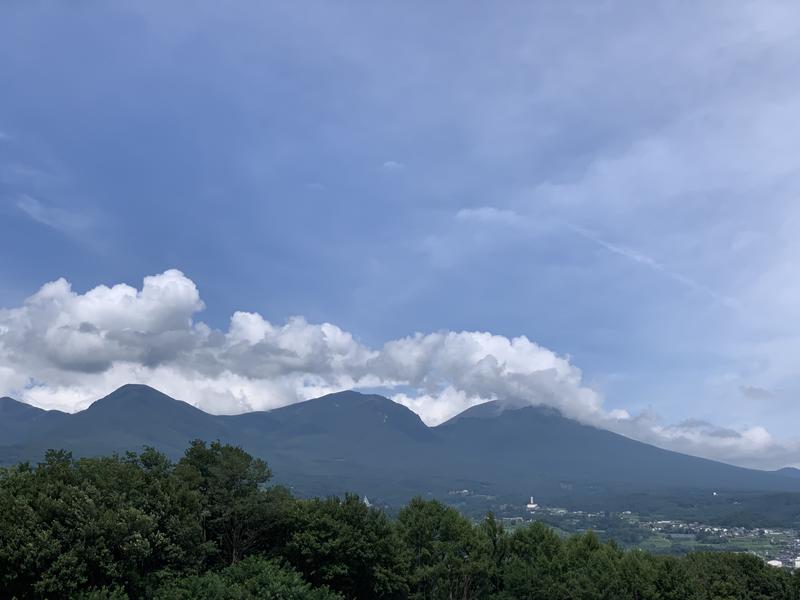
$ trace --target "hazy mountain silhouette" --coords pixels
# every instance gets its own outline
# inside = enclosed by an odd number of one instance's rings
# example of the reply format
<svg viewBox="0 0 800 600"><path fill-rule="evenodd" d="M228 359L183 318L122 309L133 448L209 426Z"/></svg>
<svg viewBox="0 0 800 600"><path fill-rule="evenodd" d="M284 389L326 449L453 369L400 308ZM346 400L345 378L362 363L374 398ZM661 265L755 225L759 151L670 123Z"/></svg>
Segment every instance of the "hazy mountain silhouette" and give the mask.
<svg viewBox="0 0 800 600"><path fill-rule="evenodd" d="M792 467L785 467L778 470L774 472L783 476L792 478L796 479L800 479L800 469Z"/></svg>

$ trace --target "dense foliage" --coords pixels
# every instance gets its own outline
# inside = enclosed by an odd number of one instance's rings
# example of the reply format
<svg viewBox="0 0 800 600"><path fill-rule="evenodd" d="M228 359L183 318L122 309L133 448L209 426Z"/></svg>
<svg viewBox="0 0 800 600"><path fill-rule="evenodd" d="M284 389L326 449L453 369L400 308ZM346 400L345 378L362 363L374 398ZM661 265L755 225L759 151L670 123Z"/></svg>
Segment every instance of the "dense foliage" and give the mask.
<svg viewBox="0 0 800 600"><path fill-rule="evenodd" d="M657 556L600 542L591 532L564 540L540 522L508 533L491 514L477 525L440 502L414 498L393 520L354 497L296 500L285 488L265 486L271 475L265 463L232 446L195 441L176 465L151 448L139 454L75 460L66 452L51 451L40 465L21 464L0 472L0 598L18 598L296 599L405 599L424 600L487 599L502 600L527 599L800 600L800 575L765 565L761 560L748 554L698 553L681 558Z"/></svg>

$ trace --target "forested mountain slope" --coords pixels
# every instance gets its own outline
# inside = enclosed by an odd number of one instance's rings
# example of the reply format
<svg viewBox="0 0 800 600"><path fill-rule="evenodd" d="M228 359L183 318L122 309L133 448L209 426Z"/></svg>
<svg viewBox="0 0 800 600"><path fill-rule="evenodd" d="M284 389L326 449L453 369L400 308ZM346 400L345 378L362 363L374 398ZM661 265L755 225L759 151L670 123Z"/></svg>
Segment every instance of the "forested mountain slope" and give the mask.
<svg viewBox="0 0 800 600"><path fill-rule="evenodd" d="M339 493L352 490L398 502L420 493L439 496L453 489L468 489L485 494L526 496L534 492L542 500L672 489L800 492L800 480L783 473L746 469L662 449L568 419L551 409L536 407L505 409L497 402L474 407L438 427L428 428L414 412L382 396L345 391L270 411L228 416L214 416L143 385L126 385L76 414L48 412L8 399L0 400L0 463L40 459L47 448L64 448L79 456L100 455L152 446L177 459L192 439L216 439L239 446L269 461L278 480L293 486L304 495Z"/></svg>

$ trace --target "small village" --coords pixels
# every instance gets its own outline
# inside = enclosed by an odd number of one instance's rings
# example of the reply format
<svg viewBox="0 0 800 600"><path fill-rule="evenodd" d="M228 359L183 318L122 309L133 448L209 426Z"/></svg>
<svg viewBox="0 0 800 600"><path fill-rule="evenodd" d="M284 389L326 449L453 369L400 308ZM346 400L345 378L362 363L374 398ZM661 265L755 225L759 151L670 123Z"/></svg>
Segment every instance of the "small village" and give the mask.
<svg viewBox="0 0 800 600"><path fill-rule="evenodd" d="M653 519L641 516L631 511L625 511L618 513L581 511L540 505L531 496L524 507L517 506L518 515L502 517L504 525L512 529L536 521L543 522L564 536L592 530L602 539L612 539L624 546L635 547L656 553L681 554L692 551L712 551L745 552L758 556L768 564L777 568L800 569L800 531L788 528L762 528L724 527L697 522L674 519Z"/></svg>

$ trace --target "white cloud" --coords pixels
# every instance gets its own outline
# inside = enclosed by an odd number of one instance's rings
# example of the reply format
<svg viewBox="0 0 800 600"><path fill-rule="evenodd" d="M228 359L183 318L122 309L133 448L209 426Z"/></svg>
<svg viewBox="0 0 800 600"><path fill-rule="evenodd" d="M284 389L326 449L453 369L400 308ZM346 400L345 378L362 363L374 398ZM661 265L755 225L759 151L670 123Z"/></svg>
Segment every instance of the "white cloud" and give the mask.
<svg viewBox="0 0 800 600"><path fill-rule="evenodd" d="M567 416L667 447L743 462L778 459L792 463L791 448L778 444L763 427L749 427L740 431L724 430L696 420L668 426L648 414L631 417L625 410L606 411L601 394L583 383L581 371L566 359L522 336L513 338L476 331L420 333L388 342L376 350L359 343L351 334L330 323L312 324L297 316L282 324L271 323L257 313L235 312L226 331L214 330L193 317L205 307L194 282L178 270L146 277L140 290L125 284L98 287L78 294L64 278L48 283L17 308L0 310L0 392L40 406L75 411L125 383L146 383L216 414L274 408L341 389L382 387L391 398L415 411L429 424L438 424L469 407L493 399L513 405L539 404L558 408Z"/></svg>
<svg viewBox="0 0 800 600"><path fill-rule="evenodd" d="M48 205L36 198L23 194L17 199L16 206L21 211L36 222L66 234L73 235L78 235L85 231L90 225L88 219L74 212L63 210L57 207ZM37 174L34 170L31 174Z"/></svg>
<svg viewBox="0 0 800 600"><path fill-rule="evenodd" d="M387 160L382 164L381 169L385 171L397 171L405 169L406 165L401 162L393 160Z"/></svg>
<svg viewBox="0 0 800 600"><path fill-rule="evenodd" d="M506 209L501 209L489 206L474 208L464 208L457 211L456 216L456 220L467 221L472 221L480 223L495 223L503 225L513 225L526 224L527 219L512 210Z"/></svg>

